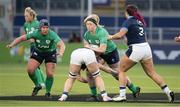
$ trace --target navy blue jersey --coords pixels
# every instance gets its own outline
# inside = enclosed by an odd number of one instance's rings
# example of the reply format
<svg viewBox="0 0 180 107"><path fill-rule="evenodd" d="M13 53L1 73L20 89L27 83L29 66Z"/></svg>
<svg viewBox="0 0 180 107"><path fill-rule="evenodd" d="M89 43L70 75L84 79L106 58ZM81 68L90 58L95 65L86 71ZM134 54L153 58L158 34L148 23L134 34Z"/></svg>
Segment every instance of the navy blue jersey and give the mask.
<svg viewBox="0 0 180 107"><path fill-rule="evenodd" d="M127 31L126 35L128 43L128 45L140 43L142 43L146 42L146 36L145 29L142 22L133 17L130 18L128 18L122 25L123 30L125 28Z"/></svg>

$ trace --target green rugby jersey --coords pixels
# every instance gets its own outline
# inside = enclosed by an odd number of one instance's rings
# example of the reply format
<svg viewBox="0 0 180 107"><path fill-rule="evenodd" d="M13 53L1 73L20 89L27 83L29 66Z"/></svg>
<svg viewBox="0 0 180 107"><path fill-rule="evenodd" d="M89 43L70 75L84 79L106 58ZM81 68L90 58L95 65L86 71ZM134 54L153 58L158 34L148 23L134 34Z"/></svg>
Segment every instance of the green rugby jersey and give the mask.
<svg viewBox="0 0 180 107"><path fill-rule="evenodd" d="M105 29L102 27L97 27L96 30L95 34L92 34L88 31L86 31L84 35L84 39L90 44L96 45L100 46L100 44L106 44L107 46L106 50L104 54L107 54L111 52L118 47L116 45L112 40L108 40L107 38L109 34L106 29Z"/></svg>
<svg viewBox="0 0 180 107"><path fill-rule="evenodd" d="M31 22L26 22L23 27L26 34L30 34L34 32L35 30L39 28L39 21L38 20L34 20ZM34 47L35 44L33 43L31 43L31 47Z"/></svg>
<svg viewBox="0 0 180 107"><path fill-rule="evenodd" d="M57 46L57 44L61 39L55 32L50 29L49 30L47 35L42 35L40 30L37 30L32 33L26 35L26 39L30 39L32 38L36 41L34 42L35 44L35 49L39 50L41 52L48 52L56 50Z"/></svg>
<svg viewBox="0 0 180 107"><path fill-rule="evenodd" d="M39 21L38 20L34 20L31 22L26 22L23 27L26 34L28 34L33 33L37 28L38 30L39 25Z"/></svg>

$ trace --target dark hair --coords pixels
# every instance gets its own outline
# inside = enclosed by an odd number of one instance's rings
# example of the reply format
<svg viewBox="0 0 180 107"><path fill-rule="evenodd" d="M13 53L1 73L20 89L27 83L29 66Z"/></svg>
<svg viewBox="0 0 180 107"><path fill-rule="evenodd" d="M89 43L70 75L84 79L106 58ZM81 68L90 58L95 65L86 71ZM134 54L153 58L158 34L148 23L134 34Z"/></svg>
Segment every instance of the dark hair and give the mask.
<svg viewBox="0 0 180 107"><path fill-rule="evenodd" d="M39 24L39 28L41 28L43 26L48 26L49 28L50 25L48 20L46 19L41 19Z"/></svg>
<svg viewBox="0 0 180 107"><path fill-rule="evenodd" d="M145 27L146 25L146 23L143 16L138 12L138 10L137 6L133 5L127 5L126 10L127 13L131 16L133 16L138 20L142 22Z"/></svg>

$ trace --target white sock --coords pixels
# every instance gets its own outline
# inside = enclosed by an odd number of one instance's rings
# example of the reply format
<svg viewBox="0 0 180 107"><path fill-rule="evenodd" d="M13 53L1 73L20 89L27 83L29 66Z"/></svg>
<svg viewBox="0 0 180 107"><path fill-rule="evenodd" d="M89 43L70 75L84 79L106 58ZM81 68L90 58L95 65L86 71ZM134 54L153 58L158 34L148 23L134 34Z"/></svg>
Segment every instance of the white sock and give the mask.
<svg viewBox="0 0 180 107"><path fill-rule="evenodd" d="M126 87L122 88L120 86L120 97L125 97L126 95Z"/></svg>
<svg viewBox="0 0 180 107"><path fill-rule="evenodd" d="M101 95L102 97L107 96L107 95L106 91L105 93L102 93Z"/></svg>
<svg viewBox="0 0 180 107"><path fill-rule="evenodd" d="M165 94L166 92L167 96L171 91L168 87L164 87L166 88L162 89Z"/></svg>
<svg viewBox="0 0 180 107"><path fill-rule="evenodd" d="M46 86L45 85L45 83L44 83L39 84L43 87L42 88L43 90Z"/></svg>
<svg viewBox="0 0 180 107"><path fill-rule="evenodd" d="M68 96L66 95L68 94L62 94L61 98L64 98L62 99L66 100Z"/></svg>

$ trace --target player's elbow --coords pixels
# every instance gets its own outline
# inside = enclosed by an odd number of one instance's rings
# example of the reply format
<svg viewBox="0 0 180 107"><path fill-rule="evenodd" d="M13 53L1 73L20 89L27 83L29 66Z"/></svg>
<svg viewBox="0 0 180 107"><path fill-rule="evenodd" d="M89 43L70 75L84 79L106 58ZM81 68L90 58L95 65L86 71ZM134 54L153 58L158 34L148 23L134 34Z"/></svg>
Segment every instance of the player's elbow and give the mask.
<svg viewBox="0 0 180 107"><path fill-rule="evenodd" d="M19 42L24 41L26 40L26 36L24 35L22 36L21 36L18 38L17 38Z"/></svg>

